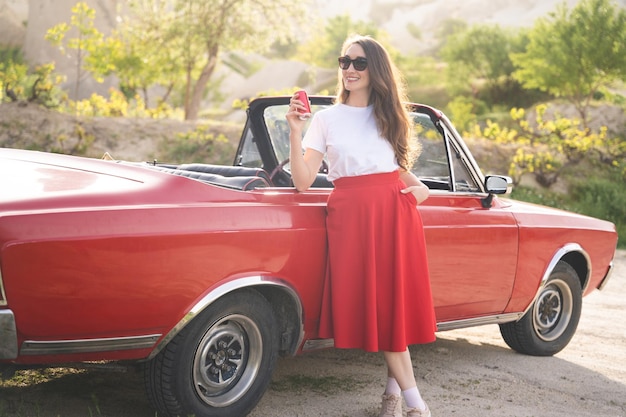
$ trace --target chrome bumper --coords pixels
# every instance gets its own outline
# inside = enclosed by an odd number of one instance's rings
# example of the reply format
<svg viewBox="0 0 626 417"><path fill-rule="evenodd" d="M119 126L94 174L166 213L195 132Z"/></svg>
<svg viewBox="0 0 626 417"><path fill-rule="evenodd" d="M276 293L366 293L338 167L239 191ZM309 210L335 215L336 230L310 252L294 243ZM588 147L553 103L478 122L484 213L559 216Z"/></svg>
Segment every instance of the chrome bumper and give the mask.
<svg viewBox="0 0 626 417"><path fill-rule="evenodd" d="M16 326L13 312L10 310L0 310L0 360L7 360L16 359L18 355L18 350Z"/></svg>

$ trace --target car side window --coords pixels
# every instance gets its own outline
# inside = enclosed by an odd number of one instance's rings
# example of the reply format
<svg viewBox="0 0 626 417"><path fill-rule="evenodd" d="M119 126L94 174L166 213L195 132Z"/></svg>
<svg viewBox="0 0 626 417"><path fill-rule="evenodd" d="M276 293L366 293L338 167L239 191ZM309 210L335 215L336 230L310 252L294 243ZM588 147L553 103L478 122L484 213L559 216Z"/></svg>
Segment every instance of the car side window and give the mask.
<svg viewBox="0 0 626 417"><path fill-rule="evenodd" d="M288 111L288 105L277 105L268 107L264 111L264 119L273 148L277 159L279 163L289 158L289 127L285 115Z"/></svg>
<svg viewBox="0 0 626 417"><path fill-rule="evenodd" d="M468 163L463 154L452 141L448 141L448 146L446 146L446 138L434 124L429 116L423 113L413 113L414 127L416 137L419 145L420 153L411 170L415 175L431 189L461 192L476 192L480 190L468 168ZM451 158L448 158L448 152L451 152ZM454 184L452 184L451 177L452 172ZM452 169L449 167L452 160Z"/></svg>
<svg viewBox="0 0 626 417"><path fill-rule="evenodd" d="M433 123L428 115L421 113L413 113L414 126L414 130L419 150L419 155L412 168L411 171L431 189L450 190L450 170L447 156L447 152L443 136Z"/></svg>
<svg viewBox="0 0 626 417"><path fill-rule="evenodd" d="M261 156L255 139L250 128L246 128L245 136L244 134L243 139L243 144L241 152L237 165L239 165L247 167L262 168L263 164Z"/></svg>
<svg viewBox="0 0 626 417"><path fill-rule="evenodd" d="M288 105L278 105L269 107L264 110L264 117L271 143L279 163L286 161L290 156L289 127L284 115L288 112ZM312 105L311 110L312 114L328 106L322 105ZM303 130L304 134L309 127L311 118L309 118ZM290 172L290 164L286 163L284 166L285 171Z"/></svg>
<svg viewBox="0 0 626 417"><path fill-rule="evenodd" d="M452 163L454 175L455 191L460 192L480 192L481 190L473 175L472 176L468 168L469 163L464 155L464 153L459 150L453 142L449 150L452 152Z"/></svg>

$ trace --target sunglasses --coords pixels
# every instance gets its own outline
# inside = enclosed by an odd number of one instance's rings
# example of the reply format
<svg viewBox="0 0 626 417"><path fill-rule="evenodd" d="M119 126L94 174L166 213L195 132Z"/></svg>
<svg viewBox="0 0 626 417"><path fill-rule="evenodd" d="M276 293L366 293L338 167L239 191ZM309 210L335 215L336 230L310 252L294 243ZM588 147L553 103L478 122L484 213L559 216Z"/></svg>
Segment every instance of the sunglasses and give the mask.
<svg viewBox="0 0 626 417"><path fill-rule="evenodd" d="M353 64L355 71L364 71L367 67L368 63L366 57L358 57L354 59L351 59L347 56L343 56L338 58L339 65L342 70L347 70L350 66L350 64Z"/></svg>

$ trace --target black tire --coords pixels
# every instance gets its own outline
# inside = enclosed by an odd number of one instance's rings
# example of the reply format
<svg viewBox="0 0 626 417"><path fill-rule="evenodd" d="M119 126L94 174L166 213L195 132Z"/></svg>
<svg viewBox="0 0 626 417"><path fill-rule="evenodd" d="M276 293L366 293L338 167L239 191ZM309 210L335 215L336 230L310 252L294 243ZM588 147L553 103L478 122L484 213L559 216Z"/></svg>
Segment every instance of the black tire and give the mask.
<svg viewBox="0 0 626 417"><path fill-rule="evenodd" d="M548 281L531 307L519 321L501 324L499 329L506 344L514 350L521 353L536 356L551 356L565 348L575 333L580 318L582 305L582 293L580 280L573 268L568 264L561 261L556 266L550 275Z"/></svg>
<svg viewBox="0 0 626 417"><path fill-rule="evenodd" d="M212 304L195 318L152 360L145 365L144 381L149 399L161 415L169 416L224 417L241 417L247 415L256 405L268 387L278 354L278 338L276 321L270 304L255 290L244 290L226 296Z"/></svg>

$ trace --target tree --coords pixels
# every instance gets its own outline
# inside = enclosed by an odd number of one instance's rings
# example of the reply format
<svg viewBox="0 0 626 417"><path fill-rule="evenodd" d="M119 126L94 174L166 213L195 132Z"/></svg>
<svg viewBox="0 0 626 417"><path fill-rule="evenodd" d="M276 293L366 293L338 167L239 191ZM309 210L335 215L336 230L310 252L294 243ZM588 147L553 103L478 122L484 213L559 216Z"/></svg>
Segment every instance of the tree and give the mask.
<svg viewBox="0 0 626 417"><path fill-rule="evenodd" d="M570 12L564 4L560 6L547 18L539 19L529 33L529 43L525 52L513 54L512 59L517 68L514 75L526 88L536 88L567 100L571 102L578 112L585 128L588 124L588 108L595 94L607 87L614 81L626 79L626 11L617 7L609 0L583 0Z"/></svg>
<svg viewBox="0 0 626 417"><path fill-rule="evenodd" d="M461 19L447 18L440 23L435 30L435 37L438 41L437 50L440 50L448 41L450 37L464 31L468 30L468 25L466 21Z"/></svg>
<svg viewBox="0 0 626 417"><path fill-rule="evenodd" d="M523 34L504 29L496 25L476 25L464 30L458 31L450 36L441 51L442 57L448 65L448 70L450 85L458 90L467 91L468 87L473 95L477 94L479 84L486 83L489 90L495 93L497 85L501 82L508 83L513 81L512 74L516 70L510 58L511 53L522 51L526 42ZM459 85L460 81L464 85Z"/></svg>
<svg viewBox="0 0 626 417"><path fill-rule="evenodd" d="M167 102L172 92L183 85L184 66L180 56L180 50L172 46L172 42L168 40L168 35L157 16L165 16L168 12L168 6L166 2L148 0L141 3L132 3L136 10L150 10L152 14L138 18L131 19L126 16L99 50L99 54L104 60L106 56L114 65L113 72L119 80L120 89L127 98L135 97L138 93L142 94L146 107L150 107L151 100L148 92L158 92L160 96L158 103Z"/></svg>
<svg viewBox="0 0 626 417"><path fill-rule="evenodd" d="M203 97L208 84L215 72L223 51L249 51L260 52L266 50L276 39L298 30L298 24L306 16L305 1L294 2L286 0L135 0L130 2L131 18L128 22L131 28L126 29L135 36L138 44L150 44L157 56L157 62L168 67L166 73L164 68L159 68L162 72L177 76L182 73L185 118L189 120L197 119ZM175 76L170 82L175 82Z"/></svg>
<svg viewBox="0 0 626 417"><path fill-rule="evenodd" d="M95 15L95 10L90 8L83 2L79 2L72 9L72 14L70 23L61 23L53 27L47 31L45 38L60 49L63 54L71 56L72 52L67 50L73 50L74 54L76 69L76 78L74 90L74 97L78 99L80 91L80 82L84 75L84 71L90 72L95 74L104 71L98 66L103 65L107 65L106 61L98 59L89 59L90 53L97 51L99 46L103 41L104 35L96 29L94 25ZM65 39L68 33L76 34L76 37Z"/></svg>
<svg viewBox="0 0 626 417"><path fill-rule="evenodd" d="M364 35L370 35L388 47L388 40L389 36L374 23L362 21L353 21L349 15L345 14L332 17L326 23L323 29L308 42L303 44L298 55L299 59L308 63L324 68L337 68L337 60L344 42L348 36L355 34ZM388 50L390 54L395 54L393 48L389 47Z"/></svg>

